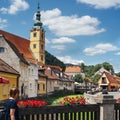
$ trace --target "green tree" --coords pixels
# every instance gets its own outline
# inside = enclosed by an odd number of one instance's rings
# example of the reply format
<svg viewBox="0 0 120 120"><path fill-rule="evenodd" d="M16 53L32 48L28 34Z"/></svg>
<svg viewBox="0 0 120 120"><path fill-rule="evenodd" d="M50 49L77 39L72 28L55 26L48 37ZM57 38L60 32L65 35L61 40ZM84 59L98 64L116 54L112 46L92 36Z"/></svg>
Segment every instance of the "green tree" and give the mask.
<svg viewBox="0 0 120 120"><path fill-rule="evenodd" d="M103 62L105 63L102 63L102 66L107 70L113 74L114 74L114 70L112 65L107 62Z"/></svg>
<svg viewBox="0 0 120 120"><path fill-rule="evenodd" d="M79 83L83 83L84 80L83 79L82 75L78 74L74 76L73 79L74 81Z"/></svg>
<svg viewBox="0 0 120 120"><path fill-rule="evenodd" d="M65 71L66 65L61 61L54 56L49 53L50 52L45 51L45 64L50 65L56 66L60 66L62 69L62 71Z"/></svg>
<svg viewBox="0 0 120 120"><path fill-rule="evenodd" d="M100 79L101 75L97 74L93 77L93 83L96 84L97 84L99 79Z"/></svg>
<svg viewBox="0 0 120 120"><path fill-rule="evenodd" d="M119 73L115 73L116 76L120 77L120 71Z"/></svg>

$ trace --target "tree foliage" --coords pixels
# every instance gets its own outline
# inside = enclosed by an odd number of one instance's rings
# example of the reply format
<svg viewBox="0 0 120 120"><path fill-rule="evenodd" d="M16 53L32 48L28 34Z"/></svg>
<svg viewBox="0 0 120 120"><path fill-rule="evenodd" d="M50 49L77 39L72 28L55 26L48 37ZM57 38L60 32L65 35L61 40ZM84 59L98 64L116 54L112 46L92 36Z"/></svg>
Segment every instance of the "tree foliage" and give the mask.
<svg viewBox="0 0 120 120"><path fill-rule="evenodd" d="M99 69L103 67L105 69L110 72L112 73L110 74L114 74L114 70L112 65L107 62L105 62L101 64L97 64L94 66L95 65L91 65L87 66L83 64L85 63L83 63L81 69L82 67L82 72L85 73L85 77L87 77L94 80L94 83L97 83L98 79L99 81L100 75L95 75L94 77L94 75Z"/></svg>
<svg viewBox="0 0 120 120"><path fill-rule="evenodd" d="M98 74L96 74L93 79L93 81L96 85L101 76Z"/></svg>
<svg viewBox="0 0 120 120"><path fill-rule="evenodd" d="M83 83L84 80L83 79L82 75L78 74L76 74L73 78L74 81L79 83Z"/></svg>
<svg viewBox="0 0 120 120"><path fill-rule="evenodd" d="M120 77L120 72L118 73L114 74Z"/></svg>

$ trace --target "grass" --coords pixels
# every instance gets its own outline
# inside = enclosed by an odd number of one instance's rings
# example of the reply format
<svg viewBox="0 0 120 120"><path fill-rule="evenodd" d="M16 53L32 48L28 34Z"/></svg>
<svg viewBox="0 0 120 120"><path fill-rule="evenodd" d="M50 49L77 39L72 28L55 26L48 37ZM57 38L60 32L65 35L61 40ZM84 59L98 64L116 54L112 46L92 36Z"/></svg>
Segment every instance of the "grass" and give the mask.
<svg viewBox="0 0 120 120"><path fill-rule="evenodd" d="M66 95L55 99L52 103L52 105L60 104L58 103L64 99L64 97L70 96L68 97L73 97L73 98L77 96L79 94L75 95L77 94L74 94L70 95ZM80 96L84 96L82 95L80 94Z"/></svg>
<svg viewBox="0 0 120 120"><path fill-rule="evenodd" d="M39 97L38 99L46 101L48 104L49 105L55 105L59 103L59 101L63 100L64 97L69 96L74 97L78 95L81 95L82 97L82 94L74 94L70 92L65 92L61 91L59 92L58 92L49 96L43 97Z"/></svg>

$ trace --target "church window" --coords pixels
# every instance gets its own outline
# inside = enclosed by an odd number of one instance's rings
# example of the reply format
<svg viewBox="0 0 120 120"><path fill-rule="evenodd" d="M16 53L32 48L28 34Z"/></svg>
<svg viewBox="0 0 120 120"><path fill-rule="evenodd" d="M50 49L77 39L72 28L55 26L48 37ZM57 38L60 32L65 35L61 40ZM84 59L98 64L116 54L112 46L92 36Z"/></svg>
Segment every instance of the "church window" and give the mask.
<svg viewBox="0 0 120 120"><path fill-rule="evenodd" d="M43 40L44 36L44 31L42 29L42 36L41 34Z"/></svg>
<svg viewBox="0 0 120 120"><path fill-rule="evenodd" d="M33 36L36 37L37 35L36 31L35 33L34 31Z"/></svg>
<svg viewBox="0 0 120 120"><path fill-rule="evenodd" d="M4 47L0 47L0 53L4 52L5 51Z"/></svg>
<svg viewBox="0 0 120 120"><path fill-rule="evenodd" d="M33 48L36 48L36 44L33 44Z"/></svg>
<svg viewBox="0 0 120 120"><path fill-rule="evenodd" d="M41 55L41 61L43 61L43 55Z"/></svg>
<svg viewBox="0 0 120 120"><path fill-rule="evenodd" d="M43 45L41 45L41 48L43 52Z"/></svg>

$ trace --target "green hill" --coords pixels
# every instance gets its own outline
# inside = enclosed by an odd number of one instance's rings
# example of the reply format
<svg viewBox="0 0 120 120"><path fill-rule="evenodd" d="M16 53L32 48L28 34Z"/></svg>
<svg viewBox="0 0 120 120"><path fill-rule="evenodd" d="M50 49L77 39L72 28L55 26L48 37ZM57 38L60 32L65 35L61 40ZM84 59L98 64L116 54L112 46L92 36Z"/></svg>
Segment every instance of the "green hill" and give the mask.
<svg viewBox="0 0 120 120"><path fill-rule="evenodd" d="M66 65L61 61L54 56L49 53L50 52L45 51L45 64L50 65L56 66L60 66L62 69L62 71L65 71Z"/></svg>

